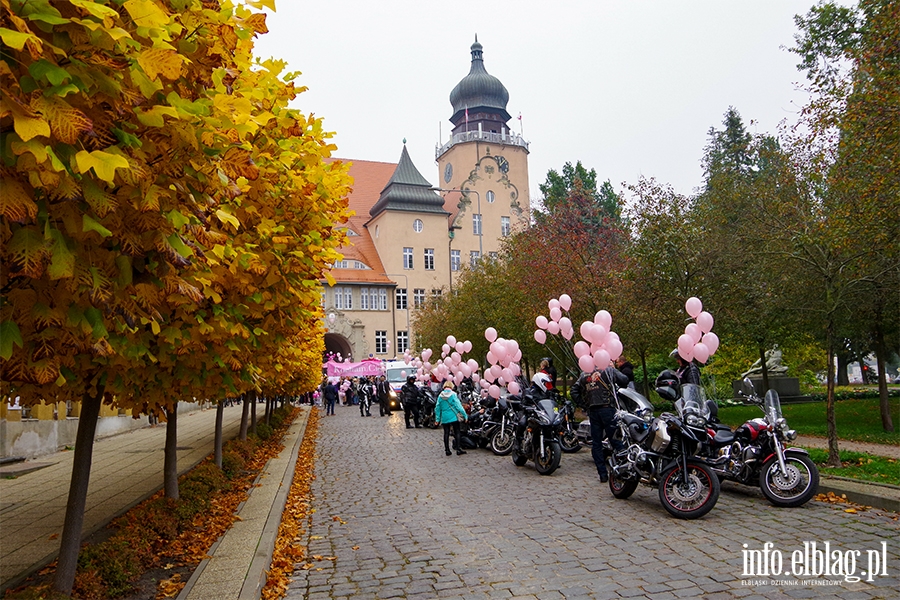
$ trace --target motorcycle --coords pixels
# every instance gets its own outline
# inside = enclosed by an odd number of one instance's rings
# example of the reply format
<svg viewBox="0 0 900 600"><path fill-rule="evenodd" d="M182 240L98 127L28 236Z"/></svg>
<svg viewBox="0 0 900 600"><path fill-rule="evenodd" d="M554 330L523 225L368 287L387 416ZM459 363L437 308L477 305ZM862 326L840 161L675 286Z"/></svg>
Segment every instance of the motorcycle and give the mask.
<svg viewBox="0 0 900 600"><path fill-rule="evenodd" d="M652 406L645 398L634 412L623 409L620 401L616 413L618 428L616 438L625 448L615 452L608 439L603 442L608 465L610 491L616 499L626 499L633 494L639 483L657 487L661 504L674 517L684 519L696 519L708 513L716 504L720 491L719 479L706 464L695 456L707 436L706 429L709 414L702 387L687 383L682 388L681 397L676 403L677 414L664 412L658 417L653 416ZM677 395L677 377L672 384L670 380L661 385L657 379L657 391L662 397L674 400ZM634 395L641 396L635 392L628 397L634 401Z"/></svg>
<svg viewBox="0 0 900 600"><path fill-rule="evenodd" d="M763 417L749 420L733 431L725 425L718 425L717 410L712 402L710 408L713 426L708 431L709 439L700 455L720 478L751 486L758 486L769 502L778 507L793 507L800 506L808 501L818 492L819 474L815 463L810 459L806 450L799 448L786 448L784 443L796 439L796 431L789 429L782 414L779 395L773 390L769 390L762 399L757 395L750 379L745 377L741 394L745 403L759 406L764 413Z"/></svg>
<svg viewBox="0 0 900 600"><path fill-rule="evenodd" d="M560 429L558 434L562 452L567 453L574 453L579 451L582 446L577 434L578 426L574 419L575 411L574 405L570 400L566 399L561 404L559 409L560 417Z"/></svg>
<svg viewBox="0 0 900 600"><path fill-rule="evenodd" d="M523 414L519 422L519 429L512 447L512 458L515 466L524 466L528 460L532 460L538 473L542 475L550 475L559 467L562 451L558 435L561 419L557 404L550 398L538 399L529 398L527 394L522 403L522 410Z"/></svg>
<svg viewBox="0 0 900 600"><path fill-rule="evenodd" d="M419 421L424 427L434 429L438 427L435 417L436 395L428 386L419 387L418 396L419 404L418 408L419 414Z"/></svg>
<svg viewBox="0 0 900 600"><path fill-rule="evenodd" d="M514 428L518 421L516 408L521 409L521 402L514 397L501 397L496 402L496 406L491 414L490 421L486 428L486 435L489 435L489 444L493 454L504 456L512 452L515 436Z"/></svg>

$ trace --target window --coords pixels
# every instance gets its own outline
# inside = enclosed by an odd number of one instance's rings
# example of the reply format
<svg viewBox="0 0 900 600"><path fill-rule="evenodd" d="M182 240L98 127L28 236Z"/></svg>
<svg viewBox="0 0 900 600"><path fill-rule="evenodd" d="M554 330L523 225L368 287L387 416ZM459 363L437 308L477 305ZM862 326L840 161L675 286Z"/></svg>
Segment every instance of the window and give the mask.
<svg viewBox="0 0 900 600"><path fill-rule="evenodd" d="M360 288L360 310L369 310L369 292L368 288Z"/></svg>
<svg viewBox="0 0 900 600"><path fill-rule="evenodd" d="M488 203L493 203L495 199L495 195L493 191L488 191L486 194L486 198Z"/></svg>
<svg viewBox="0 0 900 600"><path fill-rule="evenodd" d="M353 307L352 298L352 287L344 287L344 308L350 311Z"/></svg>
<svg viewBox="0 0 900 600"><path fill-rule="evenodd" d="M431 289L431 294L433 298L440 298L442 295L442 290L440 289Z"/></svg>
<svg viewBox="0 0 900 600"><path fill-rule="evenodd" d="M370 310L378 310L378 288L369 288L369 302Z"/></svg>
<svg viewBox="0 0 900 600"><path fill-rule="evenodd" d="M408 305L407 300L407 288L397 288L395 292L395 304L397 310L403 310L407 309Z"/></svg>
<svg viewBox="0 0 900 600"><path fill-rule="evenodd" d="M461 250L451 250L451 271L459 271L461 266Z"/></svg>
<svg viewBox="0 0 900 600"><path fill-rule="evenodd" d="M482 214L473 214L473 234L480 236L482 232Z"/></svg>
<svg viewBox="0 0 900 600"><path fill-rule="evenodd" d="M409 335L408 331L397 331L397 346L396 350L398 354L404 353L409 347Z"/></svg>
<svg viewBox="0 0 900 600"><path fill-rule="evenodd" d="M489 252L489 260L493 262L495 262L496 261L498 257L498 253L496 252Z"/></svg>
<svg viewBox="0 0 900 600"><path fill-rule="evenodd" d="M387 310L387 288L383 288L379 290L379 310Z"/></svg>
<svg viewBox="0 0 900 600"><path fill-rule="evenodd" d="M423 231L424 225L422 220L420 219L415 219L413 223L413 227L414 231L418 233Z"/></svg>
<svg viewBox="0 0 900 600"><path fill-rule="evenodd" d="M410 247L403 247L403 267L405 270L409 270L413 269L413 249Z"/></svg>
<svg viewBox="0 0 900 600"><path fill-rule="evenodd" d="M375 354L387 354L387 330L375 330Z"/></svg>
<svg viewBox="0 0 900 600"><path fill-rule="evenodd" d="M338 269L349 269L364 270L371 269L367 265L360 261L356 260L349 260L345 259L340 261L336 261L333 265L333 268Z"/></svg>
<svg viewBox="0 0 900 600"><path fill-rule="evenodd" d="M509 236L511 231L510 220L510 216L501 216L501 236Z"/></svg>
<svg viewBox="0 0 900 600"><path fill-rule="evenodd" d="M334 287L334 302L335 308L339 309L343 309L347 308L344 304L344 287Z"/></svg>
<svg viewBox="0 0 900 600"><path fill-rule="evenodd" d="M470 254L470 265L472 268L476 268L478 263L480 259L480 252L478 251L471 251Z"/></svg>
<svg viewBox="0 0 900 600"><path fill-rule="evenodd" d="M424 266L425 270L434 270L434 249L426 248L424 252Z"/></svg>
<svg viewBox="0 0 900 600"><path fill-rule="evenodd" d="M419 308L423 307L425 303L425 289L416 288L414 291L414 307Z"/></svg>

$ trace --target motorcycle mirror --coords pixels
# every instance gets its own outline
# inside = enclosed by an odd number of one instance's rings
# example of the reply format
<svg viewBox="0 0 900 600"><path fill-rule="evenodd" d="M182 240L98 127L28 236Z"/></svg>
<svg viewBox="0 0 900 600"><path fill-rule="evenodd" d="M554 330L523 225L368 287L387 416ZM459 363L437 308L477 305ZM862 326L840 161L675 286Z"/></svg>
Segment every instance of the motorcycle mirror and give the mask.
<svg viewBox="0 0 900 600"><path fill-rule="evenodd" d="M742 384L743 386L743 390L747 395L751 396L755 395L755 390L752 382L749 377L744 377Z"/></svg>

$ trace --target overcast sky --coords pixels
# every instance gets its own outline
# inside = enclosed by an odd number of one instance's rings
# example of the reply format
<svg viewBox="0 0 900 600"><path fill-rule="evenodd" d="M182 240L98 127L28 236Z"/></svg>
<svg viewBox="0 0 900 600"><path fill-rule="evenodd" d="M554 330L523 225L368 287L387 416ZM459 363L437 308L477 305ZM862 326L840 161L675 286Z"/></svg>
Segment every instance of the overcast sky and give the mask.
<svg viewBox="0 0 900 600"><path fill-rule="evenodd" d="M793 45L794 15L807 13L814 0L708 0L650 1L644 0L470 1L388 0L372 1L277 0L277 12L268 17L269 32L256 41L257 56L284 58L291 70L303 72L297 83L310 88L293 103L298 108L324 118L326 129L336 132L337 157L396 163L400 156L404 137L413 162L429 182L438 183L434 145L447 139L451 128L449 94L470 69L470 47L476 36L483 47L485 68L509 90L510 126L518 132L521 112L522 134L530 142L529 173L532 200L548 171L579 160L619 190L643 176L670 184L678 193L691 194L702 182L701 158L710 127L721 128L724 113L731 104L740 112L749 131L775 133L782 119L792 124L807 96L797 88L805 77L795 68L799 58L785 49Z"/></svg>

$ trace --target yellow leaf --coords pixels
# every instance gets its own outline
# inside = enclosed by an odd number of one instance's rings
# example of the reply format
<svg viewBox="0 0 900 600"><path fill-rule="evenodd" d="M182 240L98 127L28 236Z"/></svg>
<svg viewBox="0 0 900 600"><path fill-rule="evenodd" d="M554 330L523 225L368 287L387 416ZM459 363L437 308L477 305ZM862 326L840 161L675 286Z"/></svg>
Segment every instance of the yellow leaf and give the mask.
<svg viewBox="0 0 900 600"><path fill-rule="evenodd" d="M175 80L181 75L182 58L176 51L158 48L151 48L140 53L137 57L138 63L151 80L156 80L160 75L164 78L170 80Z"/></svg>
<svg viewBox="0 0 900 600"><path fill-rule="evenodd" d="M847 513L856 514L857 512L857 510L853 508L848 508L843 511Z"/></svg>
<svg viewBox="0 0 900 600"><path fill-rule="evenodd" d="M151 328L154 335L158 335L160 333L161 329L159 324L156 320L152 320L150 324L151 324Z"/></svg>
<svg viewBox="0 0 900 600"><path fill-rule="evenodd" d="M235 230L239 230L240 226L240 222L237 218L222 209L216 210L216 216L224 223L229 224L233 226Z"/></svg>
<svg viewBox="0 0 900 600"><path fill-rule="evenodd" d="M148 27L153 28L162 26L169 22L169 16L155 3L150 0L127 0L123 5L138 27Z"/></svg>
<svg viewBox="0 0 900 600"><path fill-rule="evenodd" d="M139 121L146 126L159 127L163 127L164 123L163 116L169 116L175 118L179 117L175 108L157 105L148 110L142 111L135 108L135 113Z"/></svg>
<svg viewBox="0 0 900 600"><path fill-rule="evenodd" d="M34 219L37 215L37 206L30 195L20 183L12 179L8 179L4 177L0 186L2 193L0 193L0 215L16 222L23 222L27 219Z"/></svg>
<svg viewBox="0 0 900 600"><path fill-rule="evenodd" d="M76 154L75 159L80 173L85 173L92 169L100 179L109 183L113 183L115 176L115 170L119 168L127 169L130 166L128 160L122 156L98 150L89 152L82 150Z"/></svg>
<svg viewBox="0 0 900 600"><path fill-rule="evenodd" d="M93 131L93 122L82 112L73 108L60 98L46 98L42 96L35 99L32 103L33 108L44 115L49 124L53 134L63 143L74 144L81 133Z"/></svg>
<svg viewBox="0 0 900 600"><path fill-rule="evenodd" d="M30 33L24 33L0 27L0 39L2 39L3 43L12 48L21 51L27 42L40 43L41 41L38 37Z"/></svg>
<svg viewBox="0 0 900 600"><path fill-rule="evenodd" d="M28 117L24 115L13 113L14 121L14 129L21 139L26 142L37 136L41 136L50 137L50 126L45 120L39 117Z"/></svg>
<svg viewBox="0 0 900 600"><path fill-rule="evenodd" d="M110 18L114 19L118 19L119 15L114 9L98 3L93 0L69 0L70 3L83 9L93 16L102 19Z"/></svg>

